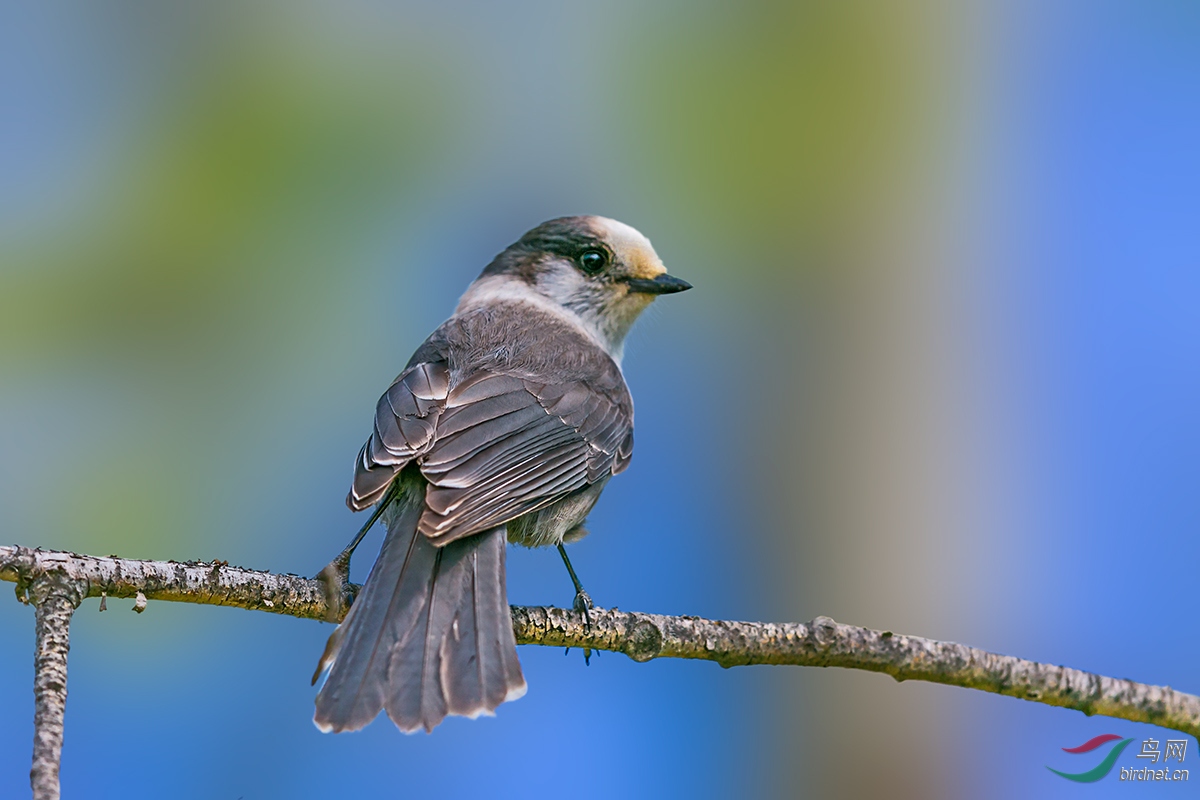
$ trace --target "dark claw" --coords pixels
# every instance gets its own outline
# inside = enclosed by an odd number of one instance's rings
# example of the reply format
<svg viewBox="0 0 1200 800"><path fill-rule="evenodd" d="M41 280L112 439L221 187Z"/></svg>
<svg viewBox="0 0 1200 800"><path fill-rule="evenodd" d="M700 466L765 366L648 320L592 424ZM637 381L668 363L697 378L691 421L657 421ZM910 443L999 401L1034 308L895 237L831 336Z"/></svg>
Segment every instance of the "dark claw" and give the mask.
<svg viewBox="0 0 1200 800"><path fill-rule="evenodd" d="M581 615L587 630L591 629L589 610L595 607L593 601L583 587L571 564L561 541L557 547L577 592L573 604L573 609ZM583 647L585 665L590 665L591 648Z"/></svg>
<svg viewBox="0 0 1200 800"><path fill-rule="evenodd" d="M575 598L573 604L573 609L577 612L581 614L586 628L590 630L591 626L589 610L595 607L592 600L586 591L580 589ZM583 650L585 661L585 666L590 666L590 659L592 652L591 648L584 647Z"/></svg>
<svg viewBox="0 0 1200 800"><path fill-rule="evenodd" d="M325 620L332 622L340 622L344 617L354 599L350 590L349 573L349 558L343 553L318 573L316 580L322 584L326 602L326 609Z"/></svg>
<svg viewBox="0 0 1200 800"><path fill-rule="evenodd" d="M577 612L581 614L586 626L590 629L590 619L589 610L595 607L594 603L587 592L581 589L576 595L573 604L573 609Z"/></svg>

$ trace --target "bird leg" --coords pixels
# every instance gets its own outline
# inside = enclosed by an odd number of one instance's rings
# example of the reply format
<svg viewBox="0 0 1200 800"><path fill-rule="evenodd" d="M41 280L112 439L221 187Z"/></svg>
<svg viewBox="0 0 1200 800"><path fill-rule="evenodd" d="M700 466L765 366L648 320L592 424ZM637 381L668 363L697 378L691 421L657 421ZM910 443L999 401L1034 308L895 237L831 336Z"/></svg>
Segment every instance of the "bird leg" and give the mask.
<svg viewBox="0 0 1200 800"><path fill-rule="evenodd" d="M586 627L590 630L590 617L588 611L595 606L590 596L583 587L575 572L567 555L564 545L559 541L557 547L576 590L576 594L573 604L573 609L581 614ZM584 647L585 664L590 664L591 648Z"/></svg>
<svg viewBox="0 0 1200 800"><path fill-rule="evenodd" d="M586 625L590 628L590 619L588 610L594 607L594 603L582 585L575 572L567 555L564 545L560 542L557 547L576 590L573 606L574 610L580 613Z"/></svg>
<svg viewBox="0 0 1200 800"><path fill-rule="evenodd" d="M326 602L326 621L339 622L355 599L350 588L349 574L350 560L355 550L370 529L394 499L397 493L397 483L394 482L354 538L339 555L317 574L316 580L323 584Z"/></svg>

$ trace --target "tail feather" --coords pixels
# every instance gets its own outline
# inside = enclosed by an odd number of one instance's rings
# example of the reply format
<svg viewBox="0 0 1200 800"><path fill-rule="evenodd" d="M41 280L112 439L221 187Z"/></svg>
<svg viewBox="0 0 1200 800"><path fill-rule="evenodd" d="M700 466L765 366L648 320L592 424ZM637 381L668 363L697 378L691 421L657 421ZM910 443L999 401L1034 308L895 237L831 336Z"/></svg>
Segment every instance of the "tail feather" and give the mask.
<svg viewBox="0 0 1200 800"><path fill-rule="evenodd" d="M464 602L457 604L449 635L442 640L440 651L440 669L449 713L472 717L487 713L507 700L517 699L526 692L518 661L513 657L515 646L503 580L506 538L502 529L493 533L477 547L467 548L459 564L464 577Z"/></svg>
<svg viewBox="0 0 1200 800"><path fill-rule="evenodd" d="M387 518L388 532L372 573L343 623L331 637L322 663L333 662L326 682L317 696L314 722L324 731L358 730L371 722L383 708L402 731L431 730L449 713L471 717L492 713L501 702L521 696L525 691L505 591L505 533L502 527L437 548L416 530L422 502L410 492L396 500L398 508Z"/></svg>

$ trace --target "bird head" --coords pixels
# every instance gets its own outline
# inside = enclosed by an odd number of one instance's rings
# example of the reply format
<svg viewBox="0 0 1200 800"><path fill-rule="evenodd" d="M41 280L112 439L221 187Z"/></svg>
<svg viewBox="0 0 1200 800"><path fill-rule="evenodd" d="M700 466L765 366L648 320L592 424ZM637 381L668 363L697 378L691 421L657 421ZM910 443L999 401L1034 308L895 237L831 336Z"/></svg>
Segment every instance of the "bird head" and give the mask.
<svg viewBox="0 0 1200 800"><path fill-rule="evenodd" d="M574 314L618 361L624 339L640 313L659 295L680 292L692 287L687 282L669 275L648 239L637 230L619 221L597 216L578 216L553 219L533 228L493 260L472 288L522 292Z"/></svg>

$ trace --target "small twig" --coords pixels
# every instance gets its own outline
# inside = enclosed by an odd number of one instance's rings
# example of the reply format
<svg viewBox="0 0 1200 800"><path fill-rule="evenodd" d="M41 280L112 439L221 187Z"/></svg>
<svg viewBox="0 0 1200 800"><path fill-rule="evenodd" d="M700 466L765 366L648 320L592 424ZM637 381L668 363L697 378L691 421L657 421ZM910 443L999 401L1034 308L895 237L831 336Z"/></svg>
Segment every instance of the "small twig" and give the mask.
<svg viewBox="0 0 1200 800"><path fill-rule="evenodd" d="M967 646L837 623L823 616L807 624L738 622L592 609L588 625L571 609L513 606L512 617L518 643L619 651L640 662L659 657L706 659L726 667L755 664L778 664L850 668L886 673L899 680L923 680L991 692L1056 706L1170 728L1200 736L1200 697L1175 690L992 653ZM246 570L221 564L157 562L95 557L0 546L0 580L29 582L50 569L65 572L85 587L84 596L135 597L139 591L151 600L169 600L234 606L312 619L325 619L327 601L321 584L315 579Z"/></svg>
<svg viewBox="0 0 1200 800"><path fill-rule="evenodd" d="M64 715L67 692L67 659L69 648L69 628L72 615L82 598L78 583L65 572L43 572L33 576L29 584L29 599L35 607L36 644L35 655L35 705L33 754L30 778L34 800L59 800L59 775L64 725Z"/></svg>

